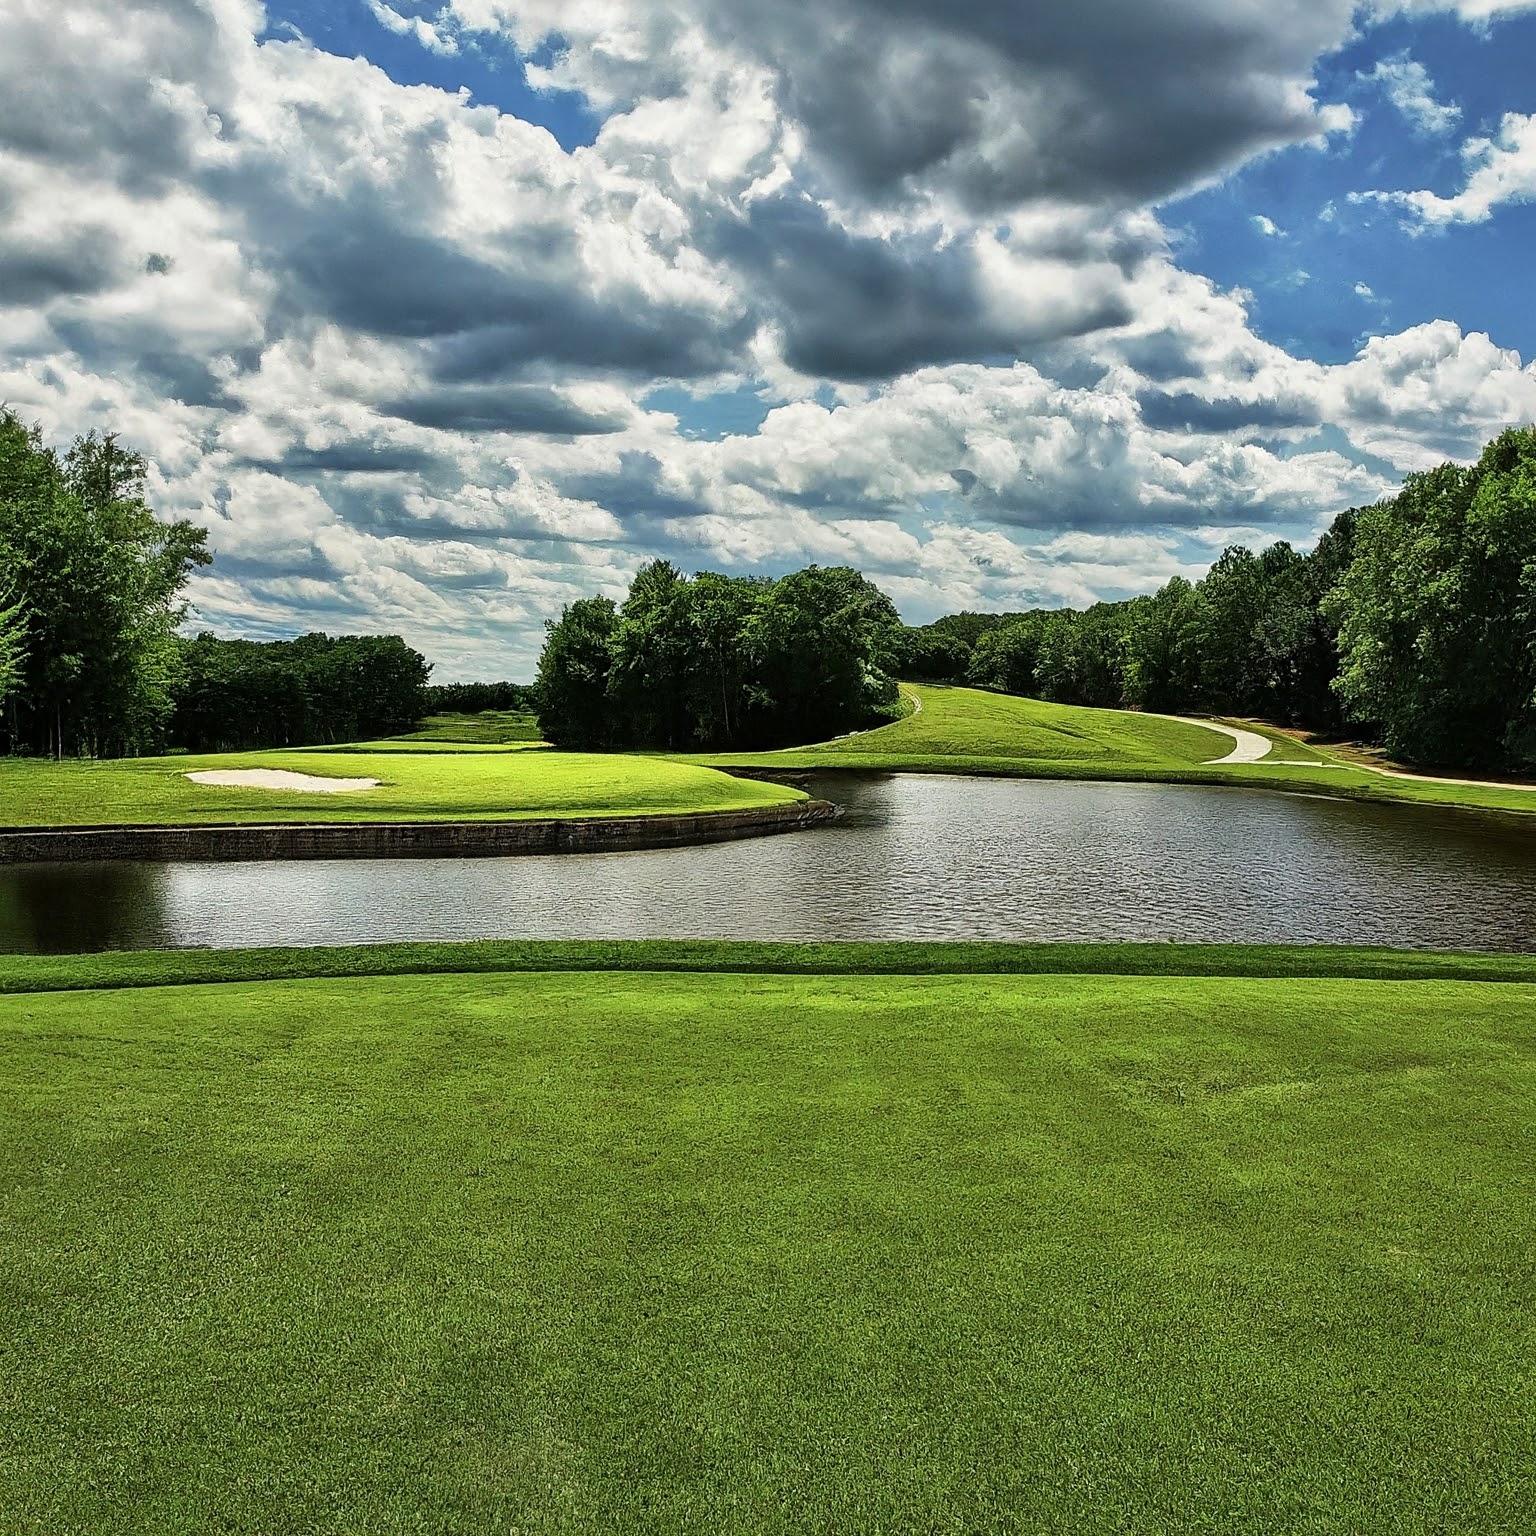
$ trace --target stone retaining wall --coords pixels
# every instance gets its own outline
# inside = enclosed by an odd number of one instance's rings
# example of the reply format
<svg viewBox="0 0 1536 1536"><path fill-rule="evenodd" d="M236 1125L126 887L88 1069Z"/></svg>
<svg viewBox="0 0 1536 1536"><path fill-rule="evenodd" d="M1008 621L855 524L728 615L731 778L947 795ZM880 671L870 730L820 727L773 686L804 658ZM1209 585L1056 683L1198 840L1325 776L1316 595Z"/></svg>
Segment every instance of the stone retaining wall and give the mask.
<svg viewBox="0 0 1536 1536"><path fill-rule="evenodd" d="M456 822L299 823L238 825L0 829L0 863L128 860L162 862L425 857L484 857L635 850L701 844L797 831L832 821L839 813L828 801L810 801L724 812L602 818Z"/></svg>

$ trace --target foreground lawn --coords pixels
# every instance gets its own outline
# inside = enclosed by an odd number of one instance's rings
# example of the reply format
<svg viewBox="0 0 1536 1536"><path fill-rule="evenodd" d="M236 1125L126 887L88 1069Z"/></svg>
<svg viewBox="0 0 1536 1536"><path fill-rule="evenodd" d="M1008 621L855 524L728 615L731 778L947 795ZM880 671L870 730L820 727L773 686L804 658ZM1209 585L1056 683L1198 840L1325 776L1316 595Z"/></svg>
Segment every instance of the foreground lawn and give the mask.
<svg viewBox="0 0 1536 1536"><path fill-rule="evenodd" d="M1494 786L1429 783L1373 773L1316 746L1302 744L1264 726L1243 720L1241 727L1269 737L1274 758L1300 761L1216 766L1212 761L1231 751L1232 738L1204 728L1128 711L1081 708L966 688L903 684L902 688L922 709L889 725L829 743L777 752L699 755L683 760L741 767L996 774L1023 777L1162 781L1246 786L1372 800L1405 801L1536 814L1536 793Z"/></svg>
<svg viewBox="0 0 1536 1536"><path fill-rule="evenodd" d="M421 751L302 750L57 764L35 759L0 759L0 826L237 822L498 819L550 816L567 817L728 810L788 802L804 795L781 786L736 778L703 766L645 758L501 748L444 750L428 742ZM380 787L356 793L328 794L195 785L184 776L195 769L281 768L321 777L380 779Z"/></svg>
<svg viewBox="0 0 1536 1536"><path fill-rule="evenodd" d="M0 996L0 1285L0 1530L66 1532L1526 1532L1536 1494L1535 1171L1527 1149L1536 1101L1536 986L1529 983L1040 975L747 975L651 971L289 980ZM1448 976L1484 962L1445 957Z"/></svg>

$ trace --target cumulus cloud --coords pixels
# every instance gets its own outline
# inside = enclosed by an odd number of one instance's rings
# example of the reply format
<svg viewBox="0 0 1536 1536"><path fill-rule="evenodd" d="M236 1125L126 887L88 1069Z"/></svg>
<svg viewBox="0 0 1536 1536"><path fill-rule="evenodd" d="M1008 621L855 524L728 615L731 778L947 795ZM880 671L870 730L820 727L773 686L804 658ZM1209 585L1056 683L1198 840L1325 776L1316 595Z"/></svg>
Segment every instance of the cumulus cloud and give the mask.
<svg viewBox="0 0 1536 1536"><path fill-rule="evenodd" d="M1363 193L1357 197L1402 206L1426 226L1487 222L1500 205L1529 201L1536 197L1536 114L1506 113L1494 138L1478 137L1465 142L1461 155L1469 173L1462 191L1448 198L1427 190Z"/></svg>
<svg viewBox="0 0 1536 1536"><path fill-rule="evenodd" d="M929 0L829 0L816 8L689 0L455 0L428 20L379 0L374 20L440 54L500 35L548 60L529 80L583 92L603 122L594 142L568 151L538 125L268 31L251 0L15 0L0 12L0 396L55 438L107 424L150 455L155 505L208 527L218 559L193 590L202 621L232 632L275 634L311 627L401 629L453 675L529 672L545 616L592 590L618 595L641 558L774 571L814 560L862 565L913 615L1124 595L1199 569L1212 529L1304 537L1341 506L1376 499L1403 469L1472 452L1492 430L1536 415L1536 380L1518 356L1444 322L1375 340L1334 368L1303 361L1255 335L1246 298L1181 271L1154 205L1257 154L1350 126L1349 108L1316 100L1312 63L1351 33L1351 0L1288 9L1229 0L945 5ZM646 402L661 383L707 410L714 391L761 395L764 417L751 431L698 433ZM1513 186L1524 118L1469 158L1468 213L1479 175Z"/></svg>
<svg viewBox="0 0 1536 1536"><path fill-rule="evenodd" d="M411 38L430 52L444 56L451 56L459 53L459 44L445 14L435 23L424 18L402 15L381 0L367 0L368 10L379 24L397 35Z"/></svg>
<svg viewBox="0 0 1536 1536"><path fill-rule="evenodd" d="M827 0L814 7L765 6L747 0L545 0L451 0L455 16L469 29L505 31L526 51L555 38L563 49L546 77L611 111L676 93L676 60L711 52L764 79L781 114L797 127L809 162L834 195L845 201L884 203L909 197L960 198L974 209L996 208L1035 198L1136 205L1228 168L1261 149L1311 138L1324 126L1310 93L1312 61L1348 34L1354 6L1345 0L1287 9L1217 0L1173 0L1153 8L1127 0L1093 0L1067 9L1046 0L956 6L933 0Z"/></svg>
<svg viewBox="0 0 1536 1536"><path fill-rule="evenodd" d="M1417 132L1425 136L1436 136L1449 132L1461 118L1461 109L1453 103L1442 103L1435 96L1433 83L1423 64L1402 53L1377 63L1373 71L1359 73L1360 80L1379 85L1386 97Z"/></svg>

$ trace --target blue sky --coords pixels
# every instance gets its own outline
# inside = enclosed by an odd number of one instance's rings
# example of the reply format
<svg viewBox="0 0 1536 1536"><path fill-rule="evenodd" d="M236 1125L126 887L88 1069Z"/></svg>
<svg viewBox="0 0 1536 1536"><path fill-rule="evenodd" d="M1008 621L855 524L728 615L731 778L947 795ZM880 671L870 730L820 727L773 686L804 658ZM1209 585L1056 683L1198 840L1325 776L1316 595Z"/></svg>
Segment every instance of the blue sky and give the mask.
<svg viewBox="0 0 1536 1536"><path fill-rule="evenodd" d="M196 580L196 622L229 634L393 629L424 649L445 677L530 674L546 618L593 591L618 596L641 561L772 574L810 563L856 565L890 592L907 618L1124 597L1203 570L1228 542L1309 544L1335 515L1536 415L1536 329L1526 275L1536 222L1536 0L1310 0L1306 6L1233 5L1230 0L1023 0L959 7L942 0L823 0L815 7L721 0L13 0L0 25L0 396L60 444L89 427L115 429L151 458L155 504L207 527L216 562Z"/></svg>
<svg viewBox="0 0 1536 1536"><path fill-rule="evenodd" d="M1460 148L1468 137L1493 135L1506 112L1536 113L1536 17L1536 12L1477 29L1445 15L1383 21L1318 63L1318 97L1348 103L1359 113L1358 126L1325 151L1290 149L1260 158L1217 185L1172 202L1164 211L1170 223L1188 232L1180 260L1223 285L1253 290L1255 330L1289 350L1324 362L1344 362L1368 336L1447 316L1529 357L1536 354L1536 316L1524 268L1536 243L1536 204L1511 205L1487 223L1412 233L1392 208L1349 202L1353 192L1426 188L1452 196L1465 179ZM1420 64L1429 76L1437 100L1460 111L1455 124L1425 132L1396 109L1375 71L1382 62L1400 59ZM1254 221L1266 218L1283 233L1268 235Z"/></svg>

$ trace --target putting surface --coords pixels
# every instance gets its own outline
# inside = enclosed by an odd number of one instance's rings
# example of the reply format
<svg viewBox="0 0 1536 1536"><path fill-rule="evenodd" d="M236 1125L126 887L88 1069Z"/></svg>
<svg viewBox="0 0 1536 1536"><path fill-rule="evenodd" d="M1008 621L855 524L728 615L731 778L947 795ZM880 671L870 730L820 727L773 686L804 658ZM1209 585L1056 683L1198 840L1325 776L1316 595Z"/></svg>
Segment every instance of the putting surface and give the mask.
<svg viewBox="0 0 1536 1536"><path fill-rule="evenodd" d="M1525 1532L1536 1496L1536 1164L1536 985L1507 983L1044 975L821 976L636 973L357 977L0 996L0 1350L0 1530L64 1532Z"/></svg>
<svg viewBox="0 0 1536 1536"><path fill-rule="evenodd" d="M804 798L801 792L775 784L735 778L704 766L647 758L503 748L442 750L428 743L422 751L302 750L90 762L0 758L0 826L512 819L726 811L785 803ZM337 780L378 779L377 788L320 796L305 790L199 784L186 777L191 772L244 772L252 769Z"/></svg>

